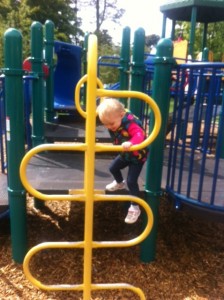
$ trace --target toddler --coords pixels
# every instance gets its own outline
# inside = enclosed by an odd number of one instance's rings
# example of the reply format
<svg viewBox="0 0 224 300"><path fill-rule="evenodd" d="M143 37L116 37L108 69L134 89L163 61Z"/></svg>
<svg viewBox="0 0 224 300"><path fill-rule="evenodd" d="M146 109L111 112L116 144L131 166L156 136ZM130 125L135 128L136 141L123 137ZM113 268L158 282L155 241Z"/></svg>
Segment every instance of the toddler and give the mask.
<svg viewBox="0 0 224 300"><path fill-rule="evenodd" d="M146 148L136 151L128 151L132 145L139 144L145 140L146 136L140 120L130 111L125 109L124 105L116 99L109 98L102 101L97 108L99 118L103 125L108 129L114 145L122 145L124 151L118 154L112 162L109 169L114 178L114 181L106 186L106 191L114 191L126 188L125 187L125 182L123 178L121 170L128 167L127 184L129 191L131 195L139 197L139 190L138 179L144 164L147 158L148 148ZM132 202L131 202L125 221L126 223L131 224L137 221L141 213L139 206Z"/></svg>

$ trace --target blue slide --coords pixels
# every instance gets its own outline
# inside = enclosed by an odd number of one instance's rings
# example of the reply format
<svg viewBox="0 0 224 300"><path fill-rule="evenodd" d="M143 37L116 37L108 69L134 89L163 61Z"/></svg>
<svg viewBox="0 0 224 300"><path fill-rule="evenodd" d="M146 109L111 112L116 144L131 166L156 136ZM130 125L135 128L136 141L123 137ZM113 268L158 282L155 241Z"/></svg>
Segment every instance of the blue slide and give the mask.
<svg viewBox="0 0 224 300"><path fill-rule="evenodd" d="M58 111L68 111L75 110L74 97L74 93L77 82L81 79L81 64L82 48L78 46L58 41L55 41L54 45L54 49L57 56L57 62L56 67L54 73L54 109Z"/></svg>

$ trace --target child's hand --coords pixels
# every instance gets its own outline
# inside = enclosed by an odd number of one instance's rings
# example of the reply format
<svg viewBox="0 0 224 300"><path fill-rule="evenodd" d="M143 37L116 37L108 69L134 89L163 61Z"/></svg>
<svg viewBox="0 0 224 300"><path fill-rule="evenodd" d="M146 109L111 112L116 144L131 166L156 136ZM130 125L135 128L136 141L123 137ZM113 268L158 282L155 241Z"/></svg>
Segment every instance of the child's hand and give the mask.
<svg viewBox="0 0 224 300"><path fill-rule="evenodd" d="M129 150L132 145L132 143L128 141L127 141L123 143L122 142L122 146L124 150L125 151Z"/></svg>

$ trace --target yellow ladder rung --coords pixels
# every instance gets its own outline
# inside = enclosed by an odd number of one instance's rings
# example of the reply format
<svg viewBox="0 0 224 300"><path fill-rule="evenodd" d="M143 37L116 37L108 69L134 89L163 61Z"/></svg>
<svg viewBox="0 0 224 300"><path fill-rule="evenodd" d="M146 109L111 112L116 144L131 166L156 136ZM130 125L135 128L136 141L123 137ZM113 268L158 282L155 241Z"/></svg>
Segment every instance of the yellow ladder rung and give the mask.
<svg viewBox="0 0 224 300"><path fill-rule="evenodd" d="M84 189L69 189L69 195L83 194L85 193ZM97 194L105 194L105 190L99 189L94 189L94 193Z"/></svg>

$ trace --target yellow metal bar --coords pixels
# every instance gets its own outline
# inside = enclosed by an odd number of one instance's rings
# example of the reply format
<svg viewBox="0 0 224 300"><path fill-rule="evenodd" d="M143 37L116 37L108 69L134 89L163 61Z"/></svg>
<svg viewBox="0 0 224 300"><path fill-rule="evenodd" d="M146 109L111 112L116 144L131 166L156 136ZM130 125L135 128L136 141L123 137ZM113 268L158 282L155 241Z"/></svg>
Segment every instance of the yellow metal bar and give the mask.
<svg viewBox="0 0 224 300"><path fill-rule="evenodd" d="M42 243L34 247L29 251L25 257L23 265L24 272L28 280L34 285L41 289L52 291L53 290L73 290L71 291L86 290L86 284L72 285L64 284L50 285L46 285L41 282L34 277L31 273L29 266L31 258L37 253L43 250L48 249L54 249L58 248L63 249L86 248L86 244L85 241L78 242L48 242ZM91 247L94 248L122 247L128 247L133 246L142 242L148 235L151 230L153 223L153 215L151 209L144 200L140 199L140 198L128 195L110 195L94 194L94 201L131 201L135 202L143 207L148 217L148 221L146 226L142 233L137 237L133 239L125 241L118 242L114 241L109 241L99 242L93 241ZM116 289L118 288L129 289L136 292L142 299L146 299L140 295L142 295L142 291L140 289L124 284L101 284L96 285L90 284L90 291L96 289ZM92 266L90 264L90 269Z"/></svg>
<svg viewBox="0 0 224 300"><path fill-rule="evenodd" d="M81 108L80 101L80 93L81 87L86 81L87 83L88 77L87 73L86 75L83 76L78 82L76 86L75 93L75 105L79 113L85 118L87 117L87 113ZM103 84L100 80L99 78L96 78L97 82L97 84L102 90L103 88Z"/></svg>
<svg viewBox="0 0 224 300"><path fill-rule="evenodd" d="M96 194L94 200L97 201L131 201L136 203L140 205L145 211L148 219L147 222L146 226L142 233L137 237L133 239L128 241L116 242L117 241L109 242L93 242L93 247L95 248L118 247L128 247L133 246L140 243L147 237L150 232L152 228L154 219L152 211L148 204L143 200L140 198L129 195L108 195Z"/></svg>
<svg viewBox="0 0 224 300"><path fill-rule="evenodd" d="M40 200L46 201L51 200L56 200L83 201L84 199L83 195L50 195L39 192L39 191L32 187L27 177L26 169L32 157L33 157L37 154L46 151L85 151L86 147L86 144L82 143L77 144L65 143L63 144L46 144L40 145L32 149L28 152L26 154L22 160L20 167L20 175L21 181L25 189L32 195L36 198Z"/></svg>
<svg viewBox="0 0 224 300"><path fill-rule="evenodd" d="M45 242L34 247L28 252L24 260L23 268L27 278L33 285L43 290L54 291L64 290L77 291L81 291L85 290L85 284L62 284L52 285L54 284L48 285L44 284L35 278L31 273L29 268L29 264L32 257L37 253L43 250L47 249L64 248L62 249L83 248L85 243L81 242ZM143 292L140 289L128 284L118 283L116 284L91 284L91 290L99 290L126 289L130 290L134 292L141 297L139 299L145 299Z"/></svg>
<svg viewBox="0 0 224 300"><path fill-rule="evenodd" d="M84 189L70 189L69 192L70 195L83 194L84 194ZM94 192L96 194L105 194L105 190L102 190L98 189L100 190L95 189Z"/></svg>
<svg viewBox="0 0 224 300"><path fill-rule="evenodd" d="M66 284L60 285L46 285L44 284L40 281L35 278L31 273L29 266L31 258L37 253L43 250L48 249L54 249L61 248L66 249L83 248L84 246L84 242L46 242L38 245L30 249L24 258L23 267L24 272L28 280L35 286L41 289L46 290L64 290L71 289L71 286ZM83 285L73 285L71 290L81 290L83 289Z"/></svg>
<svg viewBox="0 0 224 300"><path fill-rule="evenodd" d="M133 292L140 297L141 300L146 300L146 298L142 290L141 289L129 284L123 283L119 283L115 284L93 284L92 286L92 290L112 290L117 289L115 290L124 289L129 290Z"/></svg>
<svg viewBox="0 0 224 300"><path fill-rule="evenodd" d="M84 250L84 271L83 276L85 289L83 295L83 300L87 300L91 299L91 293L92 259L92 241L93 231L94 195L94 183L95 161L95 151L96 111L96 107L97 67L97 37L94 35L89 35L89 49L87 59L88 63L87 72L88 76L87 89L87 103L86 112L87 116L86 121L86 140L87 148L85 152L84 180L84 192L86 196L85 209L85 217L84 240L85 245Z"/></svg>

